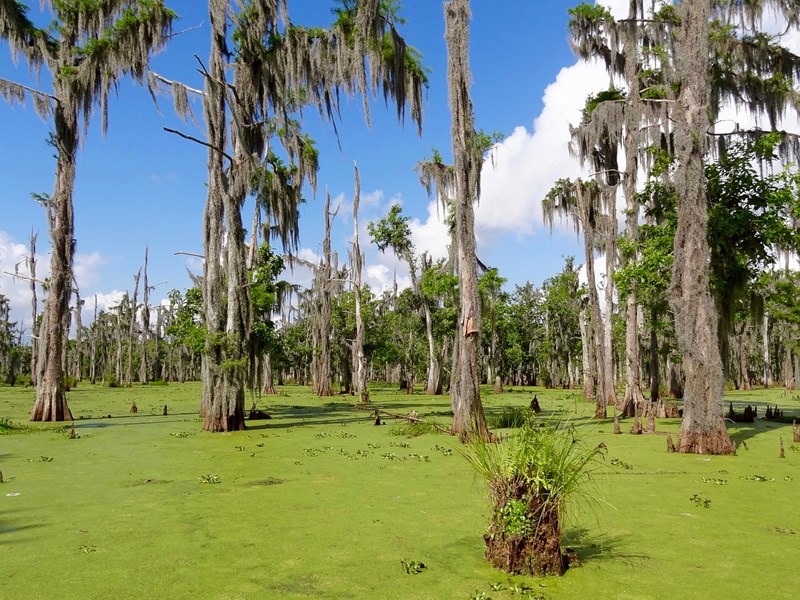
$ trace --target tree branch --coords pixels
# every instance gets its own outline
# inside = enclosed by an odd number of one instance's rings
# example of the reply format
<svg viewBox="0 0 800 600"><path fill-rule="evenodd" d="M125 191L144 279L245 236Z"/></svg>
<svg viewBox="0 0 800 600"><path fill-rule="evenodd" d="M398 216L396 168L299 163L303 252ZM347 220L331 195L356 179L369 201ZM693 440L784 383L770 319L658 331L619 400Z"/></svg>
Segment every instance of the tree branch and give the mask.
<svg viewBox="0 0 800 600"><path fill-rule="evenodd" d="M207 147L219 153L230 161L231 165L234 162L232 157L223 150L212 145L206 142L194 137L173 129L167 127L163 127L164 131L178 135L180 137Z"/></svg>

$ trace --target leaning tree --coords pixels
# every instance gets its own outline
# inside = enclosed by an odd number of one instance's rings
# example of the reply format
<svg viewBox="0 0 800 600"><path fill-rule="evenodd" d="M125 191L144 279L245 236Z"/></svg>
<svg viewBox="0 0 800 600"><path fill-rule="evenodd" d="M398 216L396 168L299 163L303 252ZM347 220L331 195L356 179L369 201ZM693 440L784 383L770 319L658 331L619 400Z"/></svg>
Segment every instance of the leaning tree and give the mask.
<svg viewBox="0 0 800 600"><path fill-rule="evenodd" d="M27 6L15 0L4 0L0 5L0 39L8 42L14 57L21 55L36 74L44 66L52 76L52 93L45 93L20 84L0 79L0 93L10 102L21 102L30 95L40 116L53 118L53 144L56 149L56 167L54 193L48 199L54 219L51 229L52 248L48 294L40 339L45 364L39 368L43 376L37 382L37 399L30 417L33 421L60 421L70 417L64 389L64 356L69 320L69 301L73 276L74 234L73 193L76 170L76 153L82 133L86 133L94 109L100 105L102 132L106 133L108 96L123 75L130 75L140 81L145 75L150 55L162 47L170 31L174 13L164 6L163 0L107 0L103 2L89 2L85 0L41 0L48 11L51 25L39 29L27 16Z"/></svg>

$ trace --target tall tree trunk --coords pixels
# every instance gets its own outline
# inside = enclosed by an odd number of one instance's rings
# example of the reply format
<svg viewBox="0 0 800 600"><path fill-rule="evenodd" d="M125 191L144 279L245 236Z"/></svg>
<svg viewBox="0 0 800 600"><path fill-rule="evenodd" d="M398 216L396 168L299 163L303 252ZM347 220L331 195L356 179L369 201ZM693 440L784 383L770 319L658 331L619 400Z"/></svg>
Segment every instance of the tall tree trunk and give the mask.
<svg viewBox="0 0 800 600"><path fill-rule="evenodd" d="M208 72L204 86L204 114L209 145L208 160L209 181L204 224L205 261L204 284L204 311L208 336L202 369L203 395L201 410L204 418L203 429L212 432L244 430L245 384L248 362L250 312L245 263L246 253L240 207L250 183L242 180L248 177L246 149L238 141L234 146L234 157L229 170L224 168L222 151L227 143L225 65L228 3L210 0L211 47Z"/></svg>
<svg viewBox="0 0 800 600"><path fill-rule="evenodd" d="M659 317L657 308L654 305L651 310L650 345L649 370L650 384L650 403L657 403L660 399L660 370L659 349L657 329L656 325Z"/></svg>
<svg viewBox="0 0 800 600"><path fill-rule="evenodd" d="M82 356L83 352L82 345L82 317L81 313L83 302L80 297L79 289L75 281L75 296L76 300L75 313L75 350L73 374L76 381L81 381L83 372L82 368L83 366Z"/></svg>
<svg viewBox="0 0 800 600"><path fill-rule="evenodd" d="M592 342L588 331L587 316L581 311L579 318L579 322L582 345L583 398L587 401L595 398L595 392L593 370L594 359L592 351Z"/></svg>
<svg viewBox="0 0 800 600"><path fill-rule="evenodd" d="M115 364L115 378L119 384L122 380L122 315L123 303L127 298L125 295L117 307L117 312L115 324L115 339L116 343Z"/></svg>
<svg viewBox="0 0 800 600"><path fill-rule="evenodd" d="M587 333L593 345L594 358L595 400L595 418L606 418L607 395L606 386L607 379L605 375L606 371L603 326L596 284L596 279L594 265L594 231L589 214L588 205L582 185L579 181L576 186L576 191L584 232L584 248L586 263L587 284L590 308L590 321Z"/></svg>
<svg viewBox="0 0 800 600"><path fill-rule="evenodd" d="M32 231L29 239L30 243L30 254L28 262L30 278L31 300L31 381L32 385L36 385L37 379L37 347L39 343L39 328L37 324L38 313L36 283L36 248L37 234Z"/></svg>
<svg viewBox="0 0 800 600"><path fill-rule="evenodd" d="M453 432L464 438L474 435L487 440L491 437L486 423L480 395L478 365L481 323L480 300L477 282L477 264L473 203L479 199L480 174L483 157L480 149L476 147L472 104L469 92L471 77L469 69L469 34L470 6L469 0L449 0L445 5L446 38L448 53L447 71L449 100L452 118L451 131L454 157L456 234L460 283L460 305L451 391L451 399L454 413Z"/></svg>
<svg viewBox="0 0 800 600"><path fill-rule="evenodd" d="M150 323L149 295L148 278L147 274L148 264L148 248L146 247L145 251L143 271L143 293L142 316L142 328L140 340L140 355L139 380L140 383L146 384L148 380L148 367L147 346Z"/></svg>
<svg viewBox="0 0 800 600"><path fill-rule="evenodd" d="M365 403L370 401L367 385L367 379L366 358L364 350L365 331L362 310L362 299L361 278L363 266L363 257L360 250L358 220L358 212L360 201L360 179L357 165L354 165L355 188L353 206L353 215L354 233L352 259L354 284L355 304L356 335L353 346L354 365L356 373L356 389L359 395L359 401Z"/></svg>
<svg viewBox="0 0 800 600"><path fill-rule="evenodd" d="M74 228L73 193L76 168L75 159L78 142L78 107L69 90L69 83L56 77L53 82L56 97L62 99L54 105L55 140L57 151L56 174L54 192L50 200L53 216L53 222L50 230L52 245L48 294L45 309L45 326L40 332L40 342L43 346L41 378L37 380L37 398L30 417L30 421L61 421L72 418L67 402L64 386L64 372L63 363L65 344L68 334L69 302L73 269L74 245ZM61 53L72 52L66 44L62 44Z"/></svg>
<svg viewBox="0 0 800 600"><path fill-rule="evenodd" d="M97 338L99 333L98 329L97 312L97 293L94 296L94 312L92 329L90 347L90 357L89 372L90 382L93 386L96 382L97 372Z"/></svg>
<svg viewBox="0 0 800 600"><path fill-rule="evenodd" d="M323 263L317 271L317 286L319 312L316 330L317 334L317 343L314 349L315 364L313 370L314 391L319 396L324 397L333 396L330 347L331 309L330 301L331 271L331 228L330 195L326 191L326 198L324 207L325 235L323 242Z"/></svg>
<svg viewBox="0 0 800 600"><path fill-rule="evenodd" d="M134 345L134 340L136 328L136 322L137 304L139 283L141 275L141 268L134 276L134 288L130 310L127 360L126 379L126 386L132 387L132 364Z"/></svg>
<svg viewBox="0 0 800 600"><path fill-rule="evenodd" d="M709 120L708 113L709 91L709 21L712 11L712 0L683 0L679 7L681 23L676 41L677 73L681 83L675 114L675 144L678 163L675 179L678 196L678 221L674 244L674 262L670 294L678 343L683 355L683 363L686 376L683 418L679 437L678 450L685 453L713 454L731 454L735 449L725 428L723 409L723 370L717 338L717 312L709 288L709 250L707 238L708 215L705 188L704 157Z"/></svg>
<svg viewBox="0 0 800 600"><path fill-rule="evenodd" d="M773 385L772 376L770 351L769 336L769 313L765 311L763 317L763 325L762 329L763 341L763 385L766 389Z"/></svg>
<svg viewBox="0 0 800 600"><path fill-rule="evenodd" d="M626 203L626 238L631 247L636 247L639 236L639 216L640 210L636 194L636 183L638 171L638 154L640 150L641 108L640 88L638 55L640 51L638 21L640 0L631 0L629 8L629 20L626 24L623 54L627 57L625 64L625 79L628 89L625 99L625 126L624 141L626 162L623 177L623 191ZM631 289L626 301L626 386L622 404L622 412L630 417L634 414L645 416L647 410L642 391L641 362L638 335L640 327L636 293ZM636 256L628 256L626 262L634 261ZM653 398L651 389L651 401L657 400L658 392Z"/></svg>
<svg viewBox="0 0 800 600"><path fill-rule="evenodd" d="M603 373L604 381L603 387L606 395L605 405L617 406L613 343L613 315L614 311L613 296L614 289L613 280L614 267L616 259L616 249L617 227L615 201L615 190L608 190L611 198L607 203L608 209L608 225L606 233L606 270L605 295L605 310L603 332L604 360L604 369Z"/></svg>

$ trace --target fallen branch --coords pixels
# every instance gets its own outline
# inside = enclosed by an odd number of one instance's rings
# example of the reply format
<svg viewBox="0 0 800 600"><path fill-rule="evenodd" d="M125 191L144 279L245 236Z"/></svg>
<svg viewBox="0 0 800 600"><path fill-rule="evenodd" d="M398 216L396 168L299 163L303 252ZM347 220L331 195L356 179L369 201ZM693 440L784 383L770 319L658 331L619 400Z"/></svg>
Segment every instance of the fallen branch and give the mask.
<svg viewBox="0 0 800 600"><path fill-rule="evenodd" d="M432 426L439 431L447 434L452 435L452 431L437 424L427 422L420 418L409 415L403 415L372 407L357 405L353 405L353 408L360 411L370 412L376 414L385 415L392 418L405 420L411 422L415 422L425 424Z"/></svg>

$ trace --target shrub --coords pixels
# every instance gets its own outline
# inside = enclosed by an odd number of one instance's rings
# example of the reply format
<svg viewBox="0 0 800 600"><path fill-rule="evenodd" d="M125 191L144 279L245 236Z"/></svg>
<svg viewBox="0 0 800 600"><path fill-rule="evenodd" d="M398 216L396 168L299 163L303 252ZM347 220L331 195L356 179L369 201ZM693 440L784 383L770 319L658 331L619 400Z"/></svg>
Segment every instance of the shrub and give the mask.
<svg viewBox="0 0 800 600"><path fill-rule="evenodd" d="M77 386L77 381L75 377L70 375L64 375L64 387L66 392L72 389Z"/></svg>
<svg viewBox="0 0 800 600"><path fill-rule="evenodd" d="M567 420L548 420L543 422L530 415L513 436L499 443L485 442L476 438L461 451L476 471L485 478L493 511L488 531L484 536L487 560L495 567L509 572L538 576L546 574L562 575L571 559L561 551L561 526L569 503L578 500L592 501L589 491L594 464L606 453L604 444L593 447L587 446L572 423Z"/></svg>
<svg viewBox="0 0 800 600"><path fill-rule="evenodd" d="M105 382L107 387L111 388L115 388L119 387L119 383L115 374L113 373L106 373L104 377Z"/></svg>

